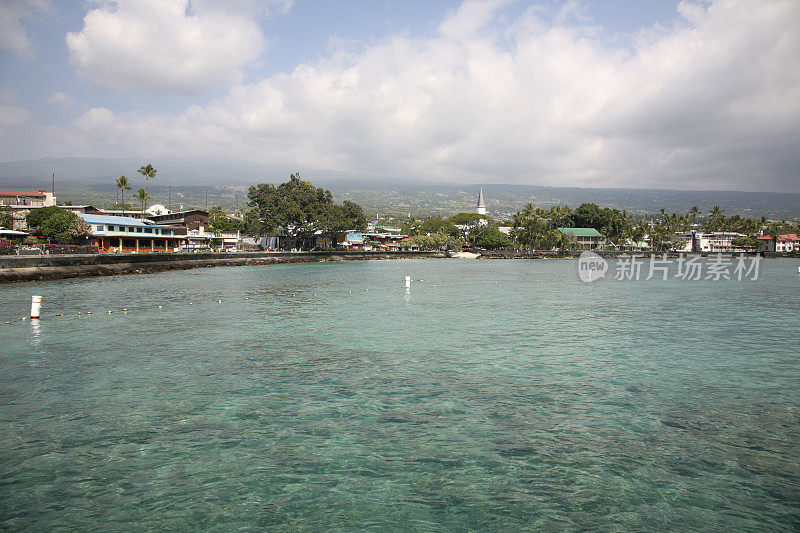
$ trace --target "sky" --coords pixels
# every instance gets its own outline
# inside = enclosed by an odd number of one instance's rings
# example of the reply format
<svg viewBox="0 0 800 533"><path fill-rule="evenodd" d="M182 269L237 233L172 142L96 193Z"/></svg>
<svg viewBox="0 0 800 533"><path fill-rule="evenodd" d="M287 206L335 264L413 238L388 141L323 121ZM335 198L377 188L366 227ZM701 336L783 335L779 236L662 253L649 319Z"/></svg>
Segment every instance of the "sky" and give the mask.
<svg viewBox="0 0 800 533"><path fill-rule="evenodd" d="M800 0L463 0L93 0L61 2L50 0L0 0L0 161L61 157L140 158L154 163L177 159L203 165L255 165L279 179L297 171L310 178L528 184L532 185L800 192Z"/></svg>

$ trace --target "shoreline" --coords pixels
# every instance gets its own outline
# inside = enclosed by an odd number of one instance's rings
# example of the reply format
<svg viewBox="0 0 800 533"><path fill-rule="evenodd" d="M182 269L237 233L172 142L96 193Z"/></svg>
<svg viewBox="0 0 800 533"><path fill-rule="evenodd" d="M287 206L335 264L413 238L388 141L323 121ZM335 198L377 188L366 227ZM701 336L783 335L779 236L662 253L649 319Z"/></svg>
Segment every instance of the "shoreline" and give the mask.
<svg viewBox="0 0 800 533"><path fill-rule="evenodd" d="M0 283L53 280L66 278L153 273L175 270L224 266L237 266L357 260L407 259L412 258L446 258L445 252L374 252L320 251L316 252L246 252L224 253L159 253L83 255L19 256L0 256Z"/></svg>
<svg viewBox="0 0 800 533"><path fill-rule="evenodd" d="M430 258L436 259L451 258L451 253L440 251L401 251L395 252L373 251L316 251L312 252L246 252L224 253L159 253L83 255L11 256L0 256L0 283L53 280L66 278L155 273L173 270L227 266L238 266L337 261L355 261L397 259ZM580 252L507 252L482 252L478 259L578 259ZM600 251L595 253L606 259L633 254L649 256L651 252ZM791 254L765 252L761 254L764 258L781 257L796 257ZM716 253L702 252L696 254L705 257ZM679 253L669 252L667 257L677 257Z"/></svg>

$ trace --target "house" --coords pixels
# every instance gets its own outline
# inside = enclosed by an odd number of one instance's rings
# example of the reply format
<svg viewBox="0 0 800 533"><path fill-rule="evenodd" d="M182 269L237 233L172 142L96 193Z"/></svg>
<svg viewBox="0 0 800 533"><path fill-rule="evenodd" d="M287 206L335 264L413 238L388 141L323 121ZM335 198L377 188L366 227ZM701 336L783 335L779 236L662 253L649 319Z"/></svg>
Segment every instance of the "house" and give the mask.
<svg viewBox="0 0 800 533"><path fill-rule="evenodd" d="M778 236L778 240L776 244L774 236L766 235L758 238L764 242L764 251L773 252L791 252L796 250L800 250L800 237L796 234L784 234Z"/></svg>
<svg viewBox="0 0 800 533"><path fill-rule="evenodd" d="M600 232L593 228L569 228L564 227L556 229L563 234L570 234L575 236L581 250L590 250L598 248L605 243L605 237Z"/></svg>
<svg viewBox="0 0 800 533"><path fill-rule="evenodd" d="M184 227L191 231L198 231L202 228L203 232L210 229L209 213L205 211L196 209L195 210L181 211L156 215L145 215L148 219L157 224L161 224Z"/></svg>
<svg viewBox="0 0 800 533"><path fill-rule="evenodd" d="M238 243L241 237L239 231L233 232L205 232L202 226L199 230L188 230L182 227L176 227L176 234L185 235L186 242L185 247L191 250L206 250L229 251L236 251Z"/></svg>
<svg viewBox="0 0 800 533"><path fill-rule="evenodd" d="M361 231L355 230L348 230L335 237L336 242L336 246L344 247L349 250L363 250L365 243L364 237Z"/></svg>
<svg viewBox="0 0 800 533"><path fill-rule="evenodd" d="M367 233L363 233L363 237L367 240L368 243L365 247L377 250L398 250L402 247L401 242L408 238L408 235L379 232L369 232Z"/></svg>
<svg viewBox="0 0 800 533"><path fill-rule="evenodd" d="M746 235L740 233L720 231L718 232L694 232L691 251L699 252L722 253L731 253L739 250L739 248L733 246L733 240L746 237Z"/></svg>
<svg viewBox="0 0 800 533"><path fill-rule="evenodd" d="M184 237L176 235L176 227L147 224L140 220L130 217L122 217L77 213L77 215L90 225L92 233L90 238L100 253L127 252L155 252L178 251L182 246Z"/></svg>
<svg viewBox="0 0 800 533"><path fill-rule="evenodd" d="M27 229L26 216L33 209L41 207L50 207L56 205L56 197L51 193L44 190L32 191L6 190L0 190L0 207L10 211L12 220L12 225L11 230L16 229L23 230Z"/></svg>
<svg viewBox="0 0 800 533"><path fill-rule="evenodd" d="M61 205L60 208L70 211L74 213L97 214L97 215L104 214L101 210L94 207L90 205Z"/></svg>

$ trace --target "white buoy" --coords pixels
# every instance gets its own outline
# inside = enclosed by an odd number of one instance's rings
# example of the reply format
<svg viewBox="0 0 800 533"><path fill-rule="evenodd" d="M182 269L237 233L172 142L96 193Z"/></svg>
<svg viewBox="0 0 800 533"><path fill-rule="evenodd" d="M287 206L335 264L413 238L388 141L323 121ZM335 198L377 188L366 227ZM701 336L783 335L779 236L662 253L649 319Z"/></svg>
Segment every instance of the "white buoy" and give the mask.
<svg viewBox="0 0 800 533"><path fill-rule="evenodd" d="M40 316L40 312L41 302L42 296L38 295L32 295L31 309L30 318L34 319L38 319Z"/></svg>
<svg viewBox="0 0 800 533"><path fill-rule="evenodd" d="M409 276L405 276L405 287L406 289L410 289L411 285L411 277Z"/></svg>

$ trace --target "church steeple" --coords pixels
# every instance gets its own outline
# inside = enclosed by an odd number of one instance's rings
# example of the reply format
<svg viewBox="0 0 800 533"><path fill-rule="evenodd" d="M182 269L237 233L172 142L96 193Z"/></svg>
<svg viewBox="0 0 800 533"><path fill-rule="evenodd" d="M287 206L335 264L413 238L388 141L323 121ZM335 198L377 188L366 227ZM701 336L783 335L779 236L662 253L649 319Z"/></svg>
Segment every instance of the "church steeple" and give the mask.
<svg viewBox="0 0 800 533"><path fill-rule="evenodd" d="M484 215L486 214L486 209L484 201L482 186L480 189L476 211L477 214Z"/></svg>

